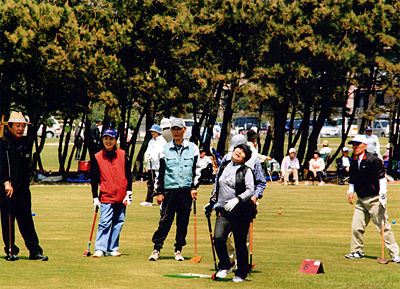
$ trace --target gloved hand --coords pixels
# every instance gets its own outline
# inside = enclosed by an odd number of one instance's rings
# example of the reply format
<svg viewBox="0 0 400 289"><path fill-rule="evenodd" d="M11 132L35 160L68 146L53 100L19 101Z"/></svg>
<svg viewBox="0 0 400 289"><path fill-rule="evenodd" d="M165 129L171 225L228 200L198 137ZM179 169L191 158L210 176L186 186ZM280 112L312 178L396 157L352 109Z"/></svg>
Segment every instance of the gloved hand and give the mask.
<svg viewBox="0 0 400 289"><path fill-rule="evenodd" d="M206 216L211 216L212 212L212 211L214 204L213 204L209 202L208 204L204 206L204 209L203 207Z"/></svg>
<svg viewBox="0 0 400 289"><path fill-rule="evenodd" d="M229 212L232 211L235 206L239 203L239 199L237 198L233 198L226 202L225 206L224 207L225 210Z"/></svg>
<svg viewBox="0 0 400 289"><path fill-rule="evenodd" d="M132 201L132 191L127 191L126 193L126 197L124 198L123 203L126 207L127 206L131 205Z"/></svg>
<svg viewBox="0 0 400 289"><path fill-rule="evenodd" d="M387 202L386 194L379 194L379 201L383 208L386 208Z"/></svg>
<svg viewBox="0 0 400 289"><path fill-rule="evenodd" d="M94 198L93 200L94 210L96 213L96 209L99 208L100 208L100 202L98 198Z"/></svg>

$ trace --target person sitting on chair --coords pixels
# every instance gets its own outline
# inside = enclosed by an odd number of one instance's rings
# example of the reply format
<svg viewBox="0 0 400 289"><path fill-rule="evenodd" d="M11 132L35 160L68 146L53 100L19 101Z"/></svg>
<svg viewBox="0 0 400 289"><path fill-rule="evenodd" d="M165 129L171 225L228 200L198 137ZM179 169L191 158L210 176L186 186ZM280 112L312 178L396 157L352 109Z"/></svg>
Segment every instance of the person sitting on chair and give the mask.
<svg viewBox="0 0 400 289"><path fill-rule="evenodd" d="M350 168L350 164L351 160L349 156L348 157L349 151L350 150L346 147L343 147L342 152L342 157L337 159L337 171L338 177L340 181L340 184L344 184L345 178L347 179L348 178L350 174L349 172Z"/></svg>
<svg viewBox="0 0 400 289"><path fill-rule="evenodd" d="M196 174L200 174L200 181L207 182L209 182L212 174L213 170L212 160L206 155L206 152L204 148L200 148L200 156L197 163L196 168Z"/></svg>
<svg viewBox="0 0 400 289"><path fill-rule="evenodd" d="M323 147L320 151L320 157L324 160L325 164L329 159L331 155L331 149L329 147L329 142L326 140L325 139L322 143Z"/></svg>
<svg viewBox="0 0 400 289"><path fill-rule="evenodd" d="M319 182L319 186L324 184L323 179L323 173L324 167L325 165L323 160L320 156L319 150L315 150L313 154L313 158L309 160L309 169L306 180L310 179L314 180L318 179L320 183ZM304 183L307 185L308 183L309 182Z"/></svg>
<svg viewBox="0 0 400 289"><path fill-rule="evenodd" d="M289 177L292 173L294 184L297 186L299 185L298 180L298 171L300 168L299 162L297 158L296 157L296 149L294 148L290 148L289 151L289 155L284 158L281 165L282 177L284 180L284 186L288 185Z"/></svg>

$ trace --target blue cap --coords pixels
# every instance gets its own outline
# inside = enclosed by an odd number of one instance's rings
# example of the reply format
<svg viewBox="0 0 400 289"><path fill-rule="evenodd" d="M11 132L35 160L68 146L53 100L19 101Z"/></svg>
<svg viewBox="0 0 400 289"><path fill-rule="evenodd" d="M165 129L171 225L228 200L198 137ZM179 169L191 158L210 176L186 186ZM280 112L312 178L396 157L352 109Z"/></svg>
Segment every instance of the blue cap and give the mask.
<svg viewBox="0 0 400 289"><path fill-rule="evenodd" d="M101 121L97 119L96 118L95 123L100 123Z"/></svg>
<svg viewBox="0 0 400 289"><path fill-rule="evenodd" d="M150 128L150 131L153 131L158 133L161 134L161 127L159 125L155 124Z"/></svg>
<svg viewBox="0 0 400 289"><path fill-rule="evenodd" d="M106 129L103 133L103 137L105 136L109 136L115 138L117 138L117 133L114 129L110 128Z"/></svg>
<svg viewBox="0 0 400 289"><path fill-rule="evenodd" d="M366 131L372 131L372 127L371 126L367 126L366 129Z"/></svg>

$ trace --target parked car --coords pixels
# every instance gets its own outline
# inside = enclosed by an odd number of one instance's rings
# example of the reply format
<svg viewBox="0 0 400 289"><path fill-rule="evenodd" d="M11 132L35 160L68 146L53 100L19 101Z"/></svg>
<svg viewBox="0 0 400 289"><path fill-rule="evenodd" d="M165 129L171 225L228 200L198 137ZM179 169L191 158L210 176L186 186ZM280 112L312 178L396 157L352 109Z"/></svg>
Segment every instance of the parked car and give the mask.
<svg viewBox="0 0 400 289"><path fill-rule="evenodd" d="M377 119L373 122L372 126L373 130L372 133L380 137L388 137L389 135L389 120L383 119Z"/></svg>
<svg viewBox="0 0 400 289"><path fill-rule="evenodd" d="M358 134L358 123L357 119L353 119L353 121L350 127L350 129L348 135L349 136L354 136ZM339 128L339 133L340 131L339 137L341 137L343 121L342 122L342 118L335 118L331 120L335 123L335 126ZM346 130L350 120L350 118L345 118L345 124L344 122L345 130Z"/></svg>
<svg viewBox="0 0 400 289"><path fill-rule="evenodd" d="M267 133L268 129L269 129L270 123L269 121L264 121L260 123L260 126L259 133L263 134L264 132L264 134Z"/></svg>
<svg viewBox="0 0 400 289"><path fill-rule="evenodd" d="M330 124L326 121L325 121L324 125L321 129L320 133L320 137L326 138L329 137L340 137L341 131L340 133L340 129L336 126L334 126Z"/></svg>
<svg viewBox="0 0 400 289"><path fill-rule="evenodd" d="M48 121L46 129L46 134L45 132L46 138L60 137L61 131L61 127L56 119L52 116L53 117L48 118ZM39 128L37 132L37 136L40 137L42 136L43 127L43 123Z"/></svg>
<svg viewBox="0 0 400 289"><path fill-rule="evenodd" d="M292 133L295 134L296 134L299 129L302 122L302 119L294 119L293 124L293 129ZM289 133L290 119L286 121L285 129L287 134Z"/></svg>
<svg viewBox="0 0 400 289"><path fill-rule="evenodd" d="M233 119L232 124L231 134L235 135L236 134L241 133L243 134L247 132L252 126L258 127L258 118L256 117L238 117Z"/></svg>

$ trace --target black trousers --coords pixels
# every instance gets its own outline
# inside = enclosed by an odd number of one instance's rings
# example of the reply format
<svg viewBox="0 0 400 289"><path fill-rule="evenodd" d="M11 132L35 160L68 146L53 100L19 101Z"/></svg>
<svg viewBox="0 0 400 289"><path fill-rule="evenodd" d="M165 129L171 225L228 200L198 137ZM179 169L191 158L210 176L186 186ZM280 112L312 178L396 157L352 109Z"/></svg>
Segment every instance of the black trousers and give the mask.
<svg viewBox="0 0 400 289"><path fill-rule="evenodd" d="M154 183L155 181L155 170L148 170L147 175L148 175L147 186L148 190L147 191L146 200L144 201L151 203L153 202Z"/></svg>
<svg viewBox="0 0 400 289"><path fill-rule="evenodd" d="M191 189L178 189L176 190L169 190L164 192L164 197L161 212L161 216L158 228L152 238L154 245L154 249L160 251L163 246L164 242L167 237L176 214L176 224L175 251L181 251L182 247L186 245L186 237L192 203Z"/></svg>
<svg viewBox="0 0 400 289"><path fill-rule="evenodd" d="M248 252L246 244L248 231L249 231L250 221L246 218L230 218L224 217L221 213L217 211L217 217L215 225L214 235L214 239L215 247L219 260L218 269L227 269L231 268L231 265L227 250L226 244L228 235L231 231L233 232L235 247L237 258L237 268L235 275L243 279L247 278L248 270Z"/></svg>
<svg viewBox="0 0 400 289"><path fill-rule="evenodd" d="M20 232L25 242L26 247L30 251L30 255L34 256L38 253L43 253L42 249L39 245L39 240L35 230L31 209L31 203L30 192L28 188L27 192L22 193L14 191L13 197L10 199L6 197L2 198L1 213L2 233L5 246L4 249L7 255L9 252L9 211L11 216L11 254L19 254L19 248L15 244L15 220L17 221Z"/></svg>

